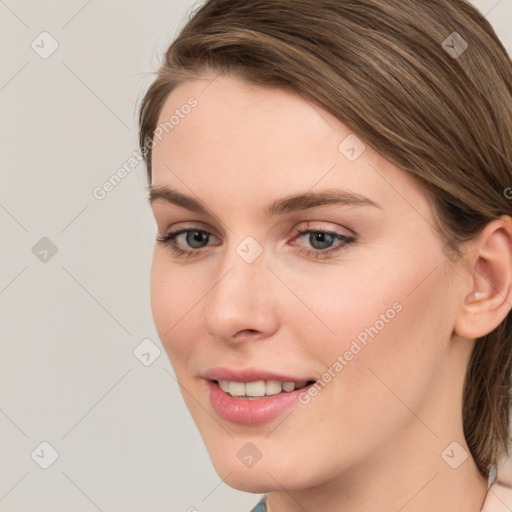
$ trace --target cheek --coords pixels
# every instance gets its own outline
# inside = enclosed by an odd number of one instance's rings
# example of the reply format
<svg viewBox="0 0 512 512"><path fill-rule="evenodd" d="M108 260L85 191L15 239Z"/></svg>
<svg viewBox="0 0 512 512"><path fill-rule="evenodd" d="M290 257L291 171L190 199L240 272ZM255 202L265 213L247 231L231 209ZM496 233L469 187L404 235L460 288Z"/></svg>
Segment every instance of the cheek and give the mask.
<svg viewBox="0 0 512 512"><path fill-rule="evenodd" d="M380 272L370 273L364 277L365 286L361 286L361 281L345 281L346 294L338 294L339 298L326 311L324 319L338 333L333 343L326 343L318 350L326 367L331 367L342 355L342 363L335 367L331 398L335 396L344 417L349 416L353 418L352 427L368 429L368 435L375 435L373 429L378 417L384 432L386 421L390 433L394 428L395 422L405 421L409 414L403 403L417 411L426 397L447 349L452 327L450 323L451 312L444 299L446 284L440 268L426 277L435 265L425 266L410 264ZM331 286L331 295L339 286Z"/></svg>
<svg viewBox="0 0 512 512"><path fill-rule="evenodd" d="M173 367L178 357L179 359L188 358L191 348L191 344L185 340L190 339L192 333L200 327L200 325L194 315L199 311L201 299L207 291L207 285L201 286L202 280L193 278L188 271L182 271L178 266L170 264L162 249L157 247L155 250L151 269L150 288L151 306L154 323L160 339Z"/></svg>
<svg viewBox="0 0 512 512"><path fill-rule="evenodd" d="M383 385L376 376L382 374L391 388L412 395L421 391L431 377L441 358L452 329L450 322L452 313L445 300L447 284L442 272L438 253L434 251L423 255L423 261L404 256L409 253L407 248L393 250L377 259L357 262L347 260L338 266L327 266L313 275L282 270L283 279L306 304L301 304L292 298L281 321L287 326L294 326L292 337L305 347L308 359L320 362L326 370L331 369L331 379L344 388L341 395L368 397ZM405 376L409 383L404 383Z"/></svg>

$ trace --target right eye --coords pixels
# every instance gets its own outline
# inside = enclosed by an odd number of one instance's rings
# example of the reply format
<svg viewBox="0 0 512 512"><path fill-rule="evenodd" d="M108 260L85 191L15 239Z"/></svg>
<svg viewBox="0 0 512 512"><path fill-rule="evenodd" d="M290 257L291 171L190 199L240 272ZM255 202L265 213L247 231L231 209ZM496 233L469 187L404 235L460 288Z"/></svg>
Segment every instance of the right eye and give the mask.
<svg viewBox="0 0 512 512"><path fill-rule="evenodd" d="M186 257L193 256L202 252L201 249L207 245L212 235L208 231L197 229L183 229L172 232L170 232L163 236L157 237L156 241L170 247L172 253L177 256ZM179 243L180 239L183 244L181 248Z"/></svg>

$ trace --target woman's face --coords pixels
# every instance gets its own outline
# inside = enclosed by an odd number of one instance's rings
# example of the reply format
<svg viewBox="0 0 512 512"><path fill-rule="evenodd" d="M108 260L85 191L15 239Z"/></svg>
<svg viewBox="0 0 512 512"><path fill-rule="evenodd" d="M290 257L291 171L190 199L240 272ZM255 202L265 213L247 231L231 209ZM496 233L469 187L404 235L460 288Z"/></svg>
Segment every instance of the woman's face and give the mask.
<svg viewBox="0 0 512 512"><path fill-rule="evenodd" d="M472 344L453 341L453 326L462 290L446 270L452 265L435 230L431 209L425 195L410 176L359 142L342 122L291 92L255 86L223 75L184 83L169 96L158 121L163 126L153 151L153 186L155 190L152 206L160 238L175 231L174 245L156 242L151 275L151 299L155 325L183 391L184 399L203 438L217 472L230 486L253 492L310 487L333 481L340 475L394 460L425 463L435 459L440 471L452 471L440 456L450 442L464 443L460 421L462 382ZM307 386L293 392L284 381ZM164 187L190 199L180 202L177 194L162 193Z"/></svg>

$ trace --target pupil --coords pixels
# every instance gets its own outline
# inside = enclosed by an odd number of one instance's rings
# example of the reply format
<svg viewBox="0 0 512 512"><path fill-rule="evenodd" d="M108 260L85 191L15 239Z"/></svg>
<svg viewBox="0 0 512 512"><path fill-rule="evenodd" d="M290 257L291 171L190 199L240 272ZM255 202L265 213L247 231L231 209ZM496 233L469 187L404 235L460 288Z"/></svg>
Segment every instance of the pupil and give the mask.
<svg viewBox="0 0 512 512"><path fill-rule="evenodd" d="M207 234L203 232L199 231L195 231L187 234L187 243L192 247L196 248L201 247L202 241L203 243L206 238L207 241Z"/></svg>
<svg viewBox="0 0 512 512"><path fill-rule="evenodd" d="M311 242L313 247L317 248L315 249L320 249L328 247L332 242L332 238L331 235L324 233L315 233L311 236L314 237L310 240ZM316 242L325 243L323 244L327 243L327 246L323 246L317 247L315 245Z"/></svg>

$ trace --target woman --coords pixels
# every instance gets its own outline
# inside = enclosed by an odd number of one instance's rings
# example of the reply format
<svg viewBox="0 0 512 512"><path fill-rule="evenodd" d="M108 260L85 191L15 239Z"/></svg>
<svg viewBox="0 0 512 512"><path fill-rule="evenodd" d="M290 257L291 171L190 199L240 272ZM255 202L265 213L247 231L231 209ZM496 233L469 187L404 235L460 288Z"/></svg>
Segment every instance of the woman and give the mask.
<svg viewBox="0 0 512 512"><path fill-rule="evenodd" d="M185 400L220 477L231 487L266 496L255 509L276 512L335 510L477 511L484 505L491 472L508 453L512 350L512 63L489 23L464 0L211 0L196 11L166 53L165 60L140 109L140 144L147 164L151 204L158 228L151 275L151 302L156 328L177 376Z"/></svg>

